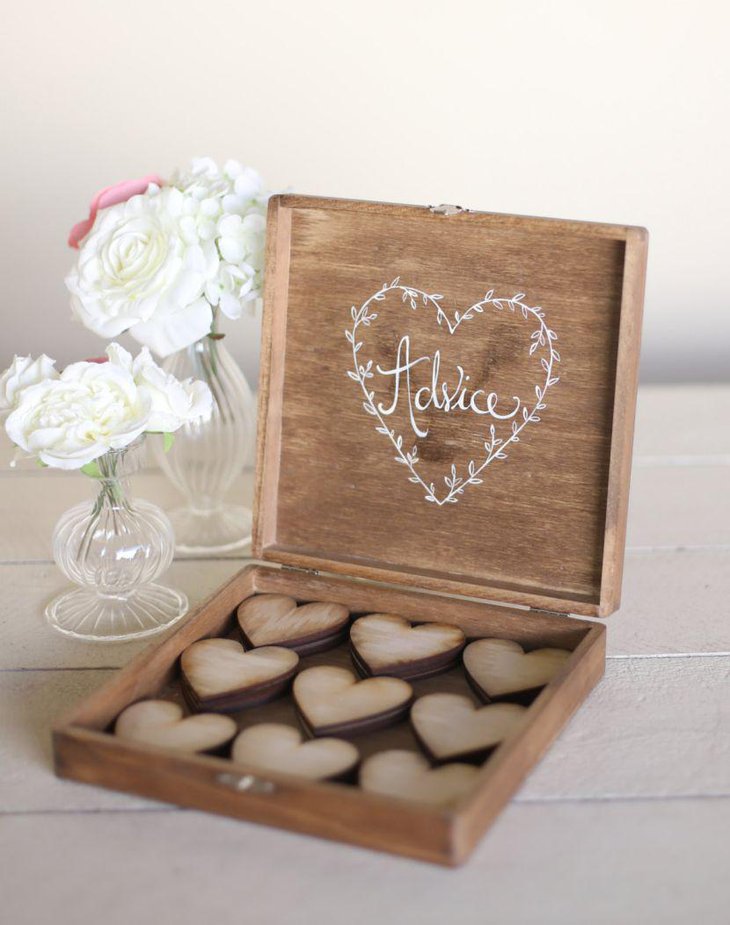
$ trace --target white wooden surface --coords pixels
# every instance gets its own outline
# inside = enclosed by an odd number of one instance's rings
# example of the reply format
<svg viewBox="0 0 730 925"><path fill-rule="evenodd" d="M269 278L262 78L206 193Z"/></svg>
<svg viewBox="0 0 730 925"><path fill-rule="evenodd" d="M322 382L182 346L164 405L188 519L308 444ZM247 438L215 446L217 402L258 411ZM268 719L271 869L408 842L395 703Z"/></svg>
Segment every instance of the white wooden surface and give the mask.
<svg viewBox="0 0 730 925"><path fill-rule="evenodd" d="M51 921L77 925L160 922L268 925L293 922L501 923L728 923L730 914L730 387L651 387L640 394L623 607L610 621L607 675L463 869L450 871L163 805L56 779L51 773L49 726L58 713L101 683L143 645L102 646L74 643L52 633L42 621L42 605L64 582L49 558L49 535L56 517L87 490L82 477L6 467L7 452L0 464L0 918L9 925ZM197 601L241 566L241 558L176 561L169 577ZM137 478L137 493L168 504L175 495L157 473L147 471ZM250 495L250 474L238 491Z"/></svg>

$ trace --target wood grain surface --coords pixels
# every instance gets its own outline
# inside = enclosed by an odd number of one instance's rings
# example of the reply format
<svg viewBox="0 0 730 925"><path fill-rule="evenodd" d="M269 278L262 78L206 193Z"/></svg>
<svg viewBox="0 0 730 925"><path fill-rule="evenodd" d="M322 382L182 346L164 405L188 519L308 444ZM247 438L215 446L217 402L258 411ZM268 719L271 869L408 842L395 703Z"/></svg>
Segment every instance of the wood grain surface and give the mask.
<svg viewBox="0 0 730 925"><path fill-rule="evenodd" d="M459 593L470 593L559 611L606 615L617 607L620 591L647 235L642 229L472 213L446 217L421 208L277 196L270 204L263 359L260 394L260 440L255 553L272 560ZM344 331L353 324L351 312L394 278L425 292L443 294L443 308L450 318L482 299L488 290L507 299L521 292L527 306L542 306L548 326L558 335L560 381L547 392L539 422L527 424L505 459L493 459L481 474L482 484L468 485L454 504L425 503L423 486L408 481L409 469L394 462L394 449L364 408L361 386L347 377L354 359ZM497 393L499 413L535 406L535 387L544 381L540 352L529 354L535 319L489 306L449 334L429 304L413 308L397 289L372 305L378 316L371 326L358 328L360 360L382 370L395 369L403 336L410 338L414 357L440 357L440 384L456 390L459 364L471 378L469 387ZM409 445L417 443L423 477L443 497L452 464L463 478L470 462L482 460L490 423L505 440L511 423L464 411L426 409L415 417L426 438L417 440L402 379L396 403L396 377L377 374L369 382L379 406L395 409L385 422ZM413 392L430 387L434 364L422 362L411 370Z"/></svg>

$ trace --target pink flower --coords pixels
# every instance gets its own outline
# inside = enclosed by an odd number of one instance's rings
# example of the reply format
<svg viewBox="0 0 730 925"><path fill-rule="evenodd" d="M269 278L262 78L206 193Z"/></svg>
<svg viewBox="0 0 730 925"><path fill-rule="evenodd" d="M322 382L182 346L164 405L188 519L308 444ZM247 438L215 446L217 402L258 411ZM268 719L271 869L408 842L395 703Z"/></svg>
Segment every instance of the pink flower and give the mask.
<svg viewBox="0 0 730 925"><path fill-rule="evenodd" d="M161 186L165 183L157 174L151 174L139 179L127 180L101 190L92 200L88 218L74 225L69 235L68 242L70 247L78 249L81 241L90 231L94 223L98 210L106 208L126 201L135 195L145 193L150 184Z"/></svg>

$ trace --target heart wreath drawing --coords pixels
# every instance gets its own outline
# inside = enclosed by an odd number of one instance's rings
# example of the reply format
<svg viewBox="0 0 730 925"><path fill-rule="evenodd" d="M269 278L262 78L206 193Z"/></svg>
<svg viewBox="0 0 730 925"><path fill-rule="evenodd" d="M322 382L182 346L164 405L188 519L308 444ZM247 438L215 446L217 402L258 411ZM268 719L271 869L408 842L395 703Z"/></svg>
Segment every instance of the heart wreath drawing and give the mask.
<svg viewBox="0 0 730 925"><path fill-rule="evenodd" d="M351 347L353 367L347 371L348 377L359 384L363 397L362 405L365 412L376 419L375 430L389 440L396 452L395 461L407 467L409 481L423 487L425 500L440 506L457 502L468 486L482 484L481 473L495 460L507 459L507 446L518 443L525 426L541 422L539 413L547 407L545 399L547 391L559 381L553 368L561 359L554 345L558 335L547 325L542 307L530 307L523 301L525 293L517 293L510 298L495 297L493 289L462 313L456 310L450 318L442 307L443 295L429 293L403 284L397 276L392 282L386 283L359 307L351 307L352 326L345 329L345 335ZM359 354L363 345L363 328L369 327L378 317L374 303L381 302L392 292L401 292L400 305L413 311L434 309L436 323L444 328L448 336L454 335L462 324L484 314L488 306L499 312L509 311L524 322L532 321L537 325L530 337L528 352L540 362L541 380L534 386L535 400L530 406L515 396L516 406L504 415L498 411L496 393L478 389L469 396L463 384L470 379L458 365L459 381L457 388L450 394L446 385L436 386L441 353L437 350L433 357L410 358L410 337L406 334L400 339L396 364L392 369L384 369L371 359L361 362ZM428 432L420 427L412 409L423 411L432 404L443 410L469 411L504 421L511 420L509 432L500 437L493 422L485 433L483 458L470 460L461 475L455 463L451 464L449 473L443 476L444 487L439 494L435 483L424 479L418 469L420 461L417 444L407 451L403 434L390 427L386 419L394 411L398 400L400 377L404 377L410 389L410 370L423 361L429 361L433 368L433 387L416 390L415 401L409 393L410 422L416 437L425 438ZM375 391L368 385L377 373L395 377L395 397L389 409L376 400ZM477 396L481 394L484 398L480 408Z"/></svg>

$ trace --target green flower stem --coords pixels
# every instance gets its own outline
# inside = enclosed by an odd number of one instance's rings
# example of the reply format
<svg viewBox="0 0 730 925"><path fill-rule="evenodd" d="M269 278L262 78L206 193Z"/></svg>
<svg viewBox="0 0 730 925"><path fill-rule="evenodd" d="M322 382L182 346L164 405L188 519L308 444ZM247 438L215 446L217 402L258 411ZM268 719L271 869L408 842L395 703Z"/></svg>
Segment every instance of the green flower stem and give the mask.
<svg viewBox="0 0 730 925"><path fill-rule="evenodd" d="M212 308L212 315L211 330L207 336L209 341L210 351L209 355L210 363L209 367L210 373L213 377L217 376L217 367L218 363L217 352L217 342L223 339L225 335L219 332L218 328L219 318L219 312L217 307Z"/></svg>
<svg viewBox="0 0 730 925"><path fill-rule="evenodd" d="M99 481L100 489L93 506L90 518L79 546L79 561L82 561L87 554L94 536L99 517L104 507L108 503L111 513L115 534L119 535L119 527L117 519L117 510L122 509L129 510L129 506L123 486L117 471L119 463L124 451L110 451L82 468L86 475Z"/></svg>

